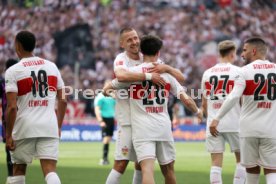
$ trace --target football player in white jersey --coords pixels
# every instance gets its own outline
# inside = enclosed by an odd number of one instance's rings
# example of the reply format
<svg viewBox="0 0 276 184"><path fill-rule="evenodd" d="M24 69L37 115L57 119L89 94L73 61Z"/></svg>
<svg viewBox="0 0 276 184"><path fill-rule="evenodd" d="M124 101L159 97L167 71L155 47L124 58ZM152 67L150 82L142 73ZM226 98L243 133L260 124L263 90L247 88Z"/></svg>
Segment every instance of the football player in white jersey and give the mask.
<svg viewBox="0 0 276 184"><path fill-rule="evenodd" d="M159 74L155 73L135 73L128 70L131 67L137 66L143 62L143 56L140 52L140 40L138 35L136 31L132 28L126 28L120 30L120 47L124 49L124 52L118 54L114 62L114 71L117 79L121 82L134 82L138 81L151 80L155 84L160 85L164 85L165 81L161 78ZM128 164L129 160L136 161L136 156L132 144L131 135L129 101L128 96L127 99L116 99L115 116L118 123L118 134L116 142L115 160L113 168L107 177L106 184L115 184L119 183L121 175L123 174ZM167 72L173 75L176 79L180 81L184 81L184 77L180 71L171 67L167 65L161 64L157 64L150 70L153 70L160 73ZM133 178L133 183L136 184L141 183L141 172L138 164L135 164L135 170Z"/></svg>
<svg viewBox="0 0 276 184"><path fill-rule="evenodd" d="M55 64L51 62L33 55L32 52L34 50L36 41L35 37L30 31L21 31L16 35L15 42L15 49L20 61L7 70L5 76L5 81L7 97L7 133L6 146L11 152L11 156L14 166L13 171L13 175L8 182L10 184L24 184L27 165L32 162L33 157L40 159L41 167L47 184L61 184L60 180L56 172L56 165L58 157L58 150L60 131L66 108L67 103L62 89L64 84L59 71ZM55 103L57 97L58 105L57 113L55 113Z"/></svg>
<svg viewBox="0 0 276 184"><path fill-rule="evenodd" d="M276 183L276 136L275 132L276 128L276 118L275 114L276 110L276 97L275 93L276 89L276 64L269 62L266 58L268 47L264 40L258 37L253 37L245 41L242 53L242 57L248 64L242 68L240 74L236 77L234 89L228 96L224 102L221 108L217 113L210 126L210 133L214 136L219 136L219 131L217 128L221 119L239 100L242 95L243 99L242 109L240 119L240 133L241 155L241 164L246 167L246 184L258 184L259 182L260 168L263 167L266 180L268 184Z"/></svg>
<svg viewBox="0 0 276 184"><path fill-rule="evenodd" d="M210 183L222 184L222 178L221 173L222 169L223 153L225 150L225 142L229 143L231 151L235 153L237 166L236 167L233 184L244 184L246 175L245 168L240 165L240 154L239 131L239 120L241 107L238 101L234 106L229 112L220 122L218 129L220 133L217 137L212 136L209 131L209 126L214 117L216 113L220 108L225 98L229 93L234 86L234 78L238 75L240 68L231 64L236 60L236 46L234 42L229 40L225 40L218 44L219 58L219 63L205 71L202 78L201 87L203 91L202 102L203 111L207 117L206 138L206 147L208 152L211 153L212 166L210 170Z"/></svg>
<svg viewBox="0 0 276 184"><path fill-rule="evenodd" d="M119 83L116 79L112 82L114 88L119 88L131 85L130 90L130 106L131 118L132 138L138 161L142 169L142 184L154 184L154 162L157 157L163 174L164 175L166 184L173 184L177 182L174 173L174 165L175 155L174 142L171 129L171 123L167 108L168 97L170 92L179 97L182 102L193 112L198 114L199 117L202 117L202 112L197 107L193 99L186 94L183 88L176 79L167 73L161 74L166 82L165 86L157 86L150 81L146 81L126 84L127 83ZM130 68L130 71L141 73L145 73L153 67L153 62L157 61L159 56L159 52L162 46L162 42L157 36L146 35L141 40L141 51L144 55L144 63L138 66Z"/></svg>

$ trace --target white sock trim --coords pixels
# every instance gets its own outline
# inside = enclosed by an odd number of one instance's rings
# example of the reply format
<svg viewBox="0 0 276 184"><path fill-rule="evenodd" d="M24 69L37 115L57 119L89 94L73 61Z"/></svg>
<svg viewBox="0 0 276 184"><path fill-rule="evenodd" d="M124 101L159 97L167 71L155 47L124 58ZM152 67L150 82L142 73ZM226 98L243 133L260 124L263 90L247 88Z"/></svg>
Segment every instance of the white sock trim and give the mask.
<svg viewBox="0 0 276 184"><path fill-rule="evenodd" d="M246 179L246 169L239 163L237 163L235 172L233 182L233 184L244 184Z"/></svg>
<svg viewBox="0 0 276 184"><path fill-rule="evenodd" d="M217 166L212 166L211 168L211 172L221 173L222 172L222 168Z"/></svg>
<svg viewBox="0 0 276 184"><path fill-rule="evenodd" d="M115 176L120 177L122 174L116 170L114 169L113 168L111 172L115 175Z"/></svg>
<svg viewBox="0 0 276 184"><path fill-rule="evenodd" d="M45 182L46 180L47 184L53 183L54 184L60 184L61 182L59 178L59 177L56 172L49 172L45 177Z"/></svg>
<svg viewBox="0 0 276 184"><path fill-rule="evenodd" d="M139 170L135 169L135 172L140 173L142 173L141 170Z"/></svg>
<svg viewBox="0 0 276 184"><path fill-rule="evenodd" d="M132 184L141 184L142 182L142 174L141 170L137 170L135 169L133 177L133 181Z"/></svg>
<svg viewBox="0 0 276 184"><path fill-rule="evenodd" d="M238 164L237 162L236 167L241 168L239 167L244 168L239 162Z"/></svg>
<svg viewBox="0 0 276 184"><path fill-rule="evenodd" d="M266 180L267 184L276 184L276 173L270 173L266 175Z"/></svg>
<svg viewBox="0 0 276 184"><path fill-rule="evenodd" d="M246 173L246 184L259 184L259 182L260 174L256 174Z"/></svg>
<svg viewBox="0 0 276 184"><path fill-rule="evenodd" d="M119 184L120 182L120 178L122 174L116 170L114 169L112 169L108 176L106 180L106 184Z"/></svg>
<svg viewBox="0 0 276 184"><path fill-rule="evenodd" d="M222 175L221 177L222 168L217 166L212 166L210 172L210 183L213 184L222 184Z"/></svg>
<svg viewBox="0 0 276 184"><path fill-rule="evenodd" d="M56 174L55 172L49 172L45 177L46 182L49 178L50 177L53 175L57 175Z"/></svg>
<svg viewBox="0 0 276 184"><path fill-rule="evenodd" d="M9 178L8 184L25 184L25 176L24 175L20 175L18 176L13 176Z"/></svg>

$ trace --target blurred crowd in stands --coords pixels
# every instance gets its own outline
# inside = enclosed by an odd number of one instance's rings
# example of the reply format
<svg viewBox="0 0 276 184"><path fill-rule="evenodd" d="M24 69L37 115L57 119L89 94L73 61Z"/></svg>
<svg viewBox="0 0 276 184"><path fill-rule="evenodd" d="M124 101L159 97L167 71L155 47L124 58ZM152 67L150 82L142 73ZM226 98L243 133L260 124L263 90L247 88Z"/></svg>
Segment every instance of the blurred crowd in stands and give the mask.
<svg viewBox="0 0 276 184"><path fill-rule="evenodd" d="M101 88L105 78L112 78L113 70L113 60L120 51L119 44L119 30L126 26L134 27L140 35L152 33L161 37L164 42L161 58L165 63L180 69L186 78L185 86L190 90L200 88L201 77L204 70L215 64L217 60L216 49L217 42L226 39L232 39L241 47L242 41L253 35L262 35L270 45L269 58L272 62L276 62L276 0L199 0L195 1L185 0L96 0L13 0L2 0L0 10L0 68L2 73L4 64L7 59L16 57L13 46L13 40L17 32L22 29L27 29L35 33L37 37L37 47L35 54L55 62L58 54L54 44L53 34L76 24L88 24L91 30L93 50L93 62L95 62L95 69L87 68L81 68L77 88L88 89ZM60 67L66 85L74 86L74 69L67 65ZM88 105L87 111L91 110L90 105L92 101L86 101ZM237 59L237 64L242 65L241 57Z"/></svg>

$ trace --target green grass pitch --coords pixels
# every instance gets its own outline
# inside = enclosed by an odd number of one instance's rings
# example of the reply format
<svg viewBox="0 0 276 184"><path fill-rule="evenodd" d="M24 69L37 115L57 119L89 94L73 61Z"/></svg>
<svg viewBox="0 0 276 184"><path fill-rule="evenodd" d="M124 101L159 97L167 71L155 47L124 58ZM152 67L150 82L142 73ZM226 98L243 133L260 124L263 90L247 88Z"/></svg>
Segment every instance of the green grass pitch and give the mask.
<svg viewBox="0 0 276 184"><path fill-rule="evenodd" d="M112 165L104 166L97 165L102 154L102 147L101 143L60 143L60 153L58 165L58 169L57 170L63 184L104 184L107 176L112 166L113 156L115 144L113 142L110 147L110 153L109 157ZM210 155L205 150L204 143L200 142L189 143L178 142L176 145L177 156L175 166L175 170L178 184L209 184ZM232 180L235 167L234 155L227 150L225 154L223 170L223 184L232 184ZM27 184L41 184L45 183L39 164L39 160L35 160L28 168L27 172L26 181ZM4 143L0 147L0 184L4 184L6 177L6 170L4 161L5 157L4 148ZM122 177L121 184L130 184L131 182L133 171L133 163L130 163L126 172ZM155 165L155 178L156 184L164 183L158 164ZM260 183L265 183L263 175Z"/></svg>

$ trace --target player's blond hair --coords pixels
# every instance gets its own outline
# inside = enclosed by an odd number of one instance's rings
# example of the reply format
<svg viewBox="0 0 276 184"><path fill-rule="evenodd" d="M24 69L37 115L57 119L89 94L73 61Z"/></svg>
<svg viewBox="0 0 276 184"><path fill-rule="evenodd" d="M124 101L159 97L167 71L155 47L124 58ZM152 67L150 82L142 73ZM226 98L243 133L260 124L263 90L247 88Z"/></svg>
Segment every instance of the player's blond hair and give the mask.
<svg viewBox="0 0 276 184"><path fill-rule="evenodd" d="M221 57L224 57L231 53L232 51L236 50L236 46L235 42L234 42L230 40L226 40L221 42L218 44L218 50Z"/></svg>

